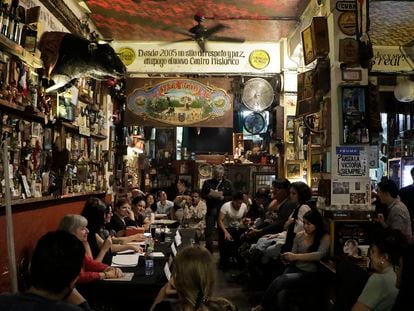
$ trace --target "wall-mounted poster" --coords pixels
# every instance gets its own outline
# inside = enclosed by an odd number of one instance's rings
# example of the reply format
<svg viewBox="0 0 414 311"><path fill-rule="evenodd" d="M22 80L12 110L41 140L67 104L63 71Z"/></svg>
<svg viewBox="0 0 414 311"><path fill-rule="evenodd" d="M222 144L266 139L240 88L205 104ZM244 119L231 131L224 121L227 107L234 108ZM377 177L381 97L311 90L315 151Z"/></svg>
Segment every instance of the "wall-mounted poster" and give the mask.
<svg viewBox="0 0 414 311"><path fill-rule="evenodd" d="M199 126L208 127L233 127L233 117L232 100L225 90L211 85L204 84L199 81L187 79L170 79L157 83L140 87L139 82L135 82L135 79L129 79L127 85L129 85L127 100L127 112L125 115L125 123L128 125L138 124L158 127L165 126L175 127L178 126L188 126L195 127Z"/></svg>
<svg viewBox="0 0 414 311"><path fill-rule="evenodd" d="M301 34L302 36L302 46L303 48L304 62L306 66L316 59L315 51L314 50L314 43L312 33L311 26L309 26L303 30Z"/></svg>
<svg viewBox="0 0 414 311"><path fill-rule="evenodd" d="M332 180L331 207L338 209L350 210L361 209L370 206L371 202L371 186L369 178L357 178L359 179L351 178L338 178Z"/></svg>
<svg viewBox="0 0 414 311"><path fill-rule="evenodd" d="M299 179L303 177L302 164L302 162L300 161L286 161L286 178L289 179Z"/></svg>
<svg viewBox="0 0 414 311"><path fill-rule="evenodd" d="M368 172L368 155L364 148L365 147L351 146L342 146L336 148L337 160L337 172L338 176L345 176L349 177L356 176L367 176Z"/></svg>
<svg viewBox="0 0 414 311"><path fill-rule="evenodd" d="M356 87L342 87L342 101L343 135L343 144L368 144L370 140L370 136L366 114L365 100L366 96L365 93L367 88L358 86Z"/></svg>

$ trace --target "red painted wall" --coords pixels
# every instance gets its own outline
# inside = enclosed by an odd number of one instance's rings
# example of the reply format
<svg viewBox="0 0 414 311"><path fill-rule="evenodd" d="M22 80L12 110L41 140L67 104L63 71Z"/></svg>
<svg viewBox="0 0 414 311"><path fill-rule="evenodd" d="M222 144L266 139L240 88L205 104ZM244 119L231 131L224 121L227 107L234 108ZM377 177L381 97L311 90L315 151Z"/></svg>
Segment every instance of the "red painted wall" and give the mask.
<svg viewBox="0 0 414 311"><path fill-rule="evenodd" d="M17 260L17 266L26 253L30 254L39 238L48 231L55 230L63 216L67 214L77 214L81 212L86 198L83 197L68 199L63 199L47 202L42 202L34 203L29 206L25 205L20 205L12 206L16 260ZM7 235L5 209L2 205L0 208L0 292L11 290L11 285L8 266Z"/></svg>

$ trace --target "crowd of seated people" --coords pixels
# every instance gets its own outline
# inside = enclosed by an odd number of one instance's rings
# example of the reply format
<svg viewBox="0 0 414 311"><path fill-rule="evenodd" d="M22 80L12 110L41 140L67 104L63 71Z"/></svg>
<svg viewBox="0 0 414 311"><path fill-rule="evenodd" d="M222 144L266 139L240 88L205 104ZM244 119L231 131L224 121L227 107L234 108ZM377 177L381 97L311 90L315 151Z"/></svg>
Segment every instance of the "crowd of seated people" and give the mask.
<svg viewBox="0 0 414 311"><path fill-rule="evenodd" d="M311 200L311 189L304 183L278 179L273 182L271 190L259 189L250 200L248 194L234 191L232 198L222 202L217 211L217 222L220 268L225 271L230 267L244 273L243 284L249 284L249 290L261 289L260 302L252 310L326 310L324 286L320 261L328 254L331 240L323 217ZM56 232L64 232L81 247L82 260L76 273L65 278L66 282L51 290L43 283L38 283L36 272L39 263L32 262L31 270L33 282L28 294L0 295L0 310L11 310L4 306L9 302L19 301L30 304L50 304L51 300L60 307L55 310L89 310L89 305L76 289L76 284L123 276L122 269L110 267L112 253L125 250L142 252L141 248L128 242L144 240L143 232L147 229L156 213L178 221L181 226L195 229L198 243L204 238L209 207L199 191L190 189L184 180L177 183L177 196L169 202L166 192L158 191L157 202L152 194L136 193L132 199L120 198L114 202L114 209L97 198L88 198L80 215L66 215L61 221ZM411 223L407 207L398 199L398 188L390 180L383 180L378 186L378 199L386 208L373 219L372 228L376 232L370 235L369 267L361 267L359 260L363 257L357 241L352 239L345 241L342 258L336 258L336 282L328 285L337 288L336 297L331 299L331 310L410 310L413 274L414 247L411 243ZM235 306L225 299L212 298L215 265L212 254L214 249L195 246L178 252L173 268L172 278L160 292L153 306L153 310L235 310ZM258 277L261 285L251 281ZM45 282L53 284L54 280L46 278ZM353 289L345 295L346 287ZM131 227L137 230L128 234ZM166 300L167 296L174 300ZM216 182L220 184L220 177Z"/></svg>

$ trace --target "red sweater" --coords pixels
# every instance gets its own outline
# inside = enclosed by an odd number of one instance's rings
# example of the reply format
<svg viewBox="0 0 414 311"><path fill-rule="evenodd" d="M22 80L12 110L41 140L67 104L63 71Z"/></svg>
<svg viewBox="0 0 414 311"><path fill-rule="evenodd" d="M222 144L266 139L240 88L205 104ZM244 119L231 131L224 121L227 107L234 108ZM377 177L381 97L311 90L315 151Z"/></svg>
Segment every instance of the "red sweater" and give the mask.
<svg viewBox="0 0 414 311"><path fill-rule="evenodd" d="M77 283L85 283L93 281L100 280L100 277L99 272L103 272L108 266L108 265L98 262L94 260L90 257L85 255L83 263L83 266L80 273Z"/></svg>

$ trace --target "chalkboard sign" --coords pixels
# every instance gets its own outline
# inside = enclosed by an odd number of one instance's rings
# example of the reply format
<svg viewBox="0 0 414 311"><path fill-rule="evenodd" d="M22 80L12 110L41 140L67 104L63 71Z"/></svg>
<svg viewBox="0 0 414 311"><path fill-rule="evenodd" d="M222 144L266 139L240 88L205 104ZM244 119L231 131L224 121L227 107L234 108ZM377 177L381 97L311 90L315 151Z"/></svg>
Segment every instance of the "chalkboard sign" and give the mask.
<svg viewBox="0 0 414 311"><path fill-rule="evenodd" d="M372 223L367 220L332 220L330 226L331 233L331 238L330 255L335 256L343 254L343 247L346 241L351 239L356 241L360 245L369 245L368 236Z"/></svg>

